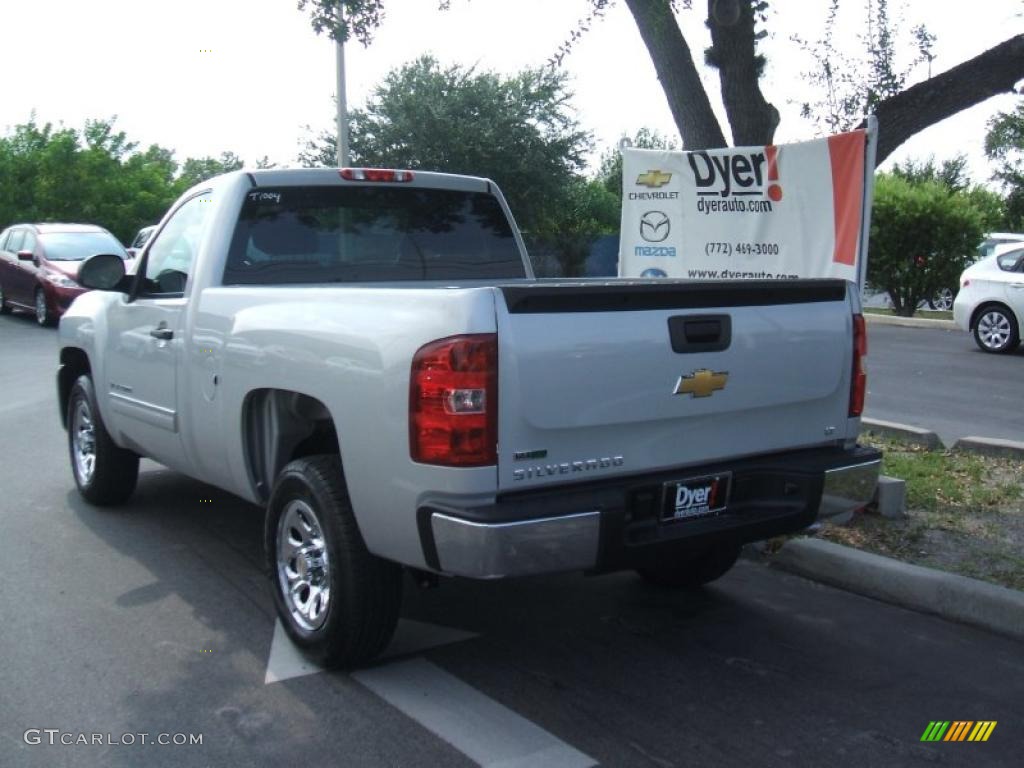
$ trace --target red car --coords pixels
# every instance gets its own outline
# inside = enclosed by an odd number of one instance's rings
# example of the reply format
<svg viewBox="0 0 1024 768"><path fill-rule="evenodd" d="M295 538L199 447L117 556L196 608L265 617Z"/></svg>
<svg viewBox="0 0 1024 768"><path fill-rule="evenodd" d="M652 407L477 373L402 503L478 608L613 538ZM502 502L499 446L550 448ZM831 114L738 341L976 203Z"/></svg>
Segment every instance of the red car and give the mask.
<svg viewBox="0 0 1024 768"><path fill-rule="evenodd" d="M0 314L17 308L33 311L39 325L52 325L65 311L74 299L86 290L76 282L78 268L86 258L98 253L115 254L124 259L129 258L125 249L111 233L99 226L76 224L16 224L0 233Z"/></svg>

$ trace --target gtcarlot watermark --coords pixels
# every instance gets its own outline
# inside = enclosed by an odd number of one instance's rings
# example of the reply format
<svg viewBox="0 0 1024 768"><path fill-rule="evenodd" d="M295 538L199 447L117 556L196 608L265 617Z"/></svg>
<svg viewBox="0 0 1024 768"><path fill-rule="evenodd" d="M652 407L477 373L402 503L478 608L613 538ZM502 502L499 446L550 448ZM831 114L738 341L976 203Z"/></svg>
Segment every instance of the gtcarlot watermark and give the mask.
<svg viewBox="0 0 1024 768"><path fill-rule="evenodd" d="M110 733L98 733L70 732L47 728L43 729L33 728L25 731L23 735L24 742L29 745L39 745L43 744L72 746L73 745L123 746L144 745L177 746L194 746L203 744L203 734L167 733L151 734L147 732L114 734Z"/></svg>

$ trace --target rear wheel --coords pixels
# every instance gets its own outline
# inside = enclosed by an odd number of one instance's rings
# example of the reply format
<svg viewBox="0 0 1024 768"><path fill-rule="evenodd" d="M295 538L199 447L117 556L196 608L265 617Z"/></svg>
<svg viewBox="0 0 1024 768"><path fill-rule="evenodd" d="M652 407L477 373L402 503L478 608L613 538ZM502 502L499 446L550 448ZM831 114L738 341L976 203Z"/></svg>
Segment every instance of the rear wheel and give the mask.
<svg viewBox="0 0 1024 768"><path fill-rule="evenodd" d="M699 587L716 580L724 575L736 564L741 551L741 544L722 544L711 548L695 557L670 562L660 563L636 570L646 582L662 587L690 589Z"/></svg>
<svg viewBox="0 0 1024 768"><path fill-rule="evenodd" d="M70 459L76 484L82 496L91 503L101 506L114 505L126 501L134 491L137 482L139 459L137 455L116 445L106 430L96 404L93 386L89 376L83 375L76 380L69 397L67 421Z"/></svg>
<svg viewBox="0 0 1024 768"><path fill-rule="evenodd" d="M395 632L401 601L402 573L400 566L372 555L366 547L355 520L345 485L340 458L334 454L297 459L286 466L278 477L268 507L265 526L265 544L274 600L280 617L289 636L302 649L325 666L350 667L370 661L384 649Z"/></svg>
<svg viewBox="0 0 1024 768"><path fill-rule="evenodd" d="M53 319L51 314L48 309L45 294L42 289L37 289L35 293L35 315L38 325L45 327L53 324Z"/></svg>
<svg viewBox="0 0 1024 768"><path fill-rule="evenodd" d="M1005 353L1013 350L1020 344L1019 327L1015 317L1011 311L1001 305L990 305L980 309L974 324L974 337L977 344L983 351L991 353Z"/></svg>
<svg viewBox="0 0 1024 768"><path fill-rule="evenodd" d="M944 288L936 291L928 303L931 309L936 310L948 311L952 309L955 297L955 293L953 289L949 288Z"/></svg>

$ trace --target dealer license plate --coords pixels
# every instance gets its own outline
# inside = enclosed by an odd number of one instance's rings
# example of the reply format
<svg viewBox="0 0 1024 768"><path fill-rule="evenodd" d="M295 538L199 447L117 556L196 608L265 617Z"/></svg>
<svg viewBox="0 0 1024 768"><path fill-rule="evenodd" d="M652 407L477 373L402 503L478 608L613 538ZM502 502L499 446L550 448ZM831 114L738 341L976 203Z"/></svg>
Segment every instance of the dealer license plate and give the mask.
<svg viewBox="0 0 1024 768"><path fill-rule="evenodd" d="M665 483L662 513L662 521L668 522L709 516L720 514L726 510L731 482L731 473L721 473Z"/></svg>

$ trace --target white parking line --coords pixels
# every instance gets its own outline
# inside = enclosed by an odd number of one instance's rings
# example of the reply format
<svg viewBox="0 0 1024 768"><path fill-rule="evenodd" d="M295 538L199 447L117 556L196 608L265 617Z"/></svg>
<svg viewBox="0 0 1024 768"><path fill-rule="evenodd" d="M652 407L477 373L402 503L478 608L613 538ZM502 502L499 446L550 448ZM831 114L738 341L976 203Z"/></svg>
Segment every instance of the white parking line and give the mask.
<svg viewBox="0 0 1024 768"><path fill-rule="evenodd" d="M485 768L588 768L597 764L593 759L560 740L553 735L422 658L415 658L353 673L354 679Z"/></svg>
<svg viewBox="0 0 1024 768"><path fill-rule="evenodd" d="M401 618L392 641L381 655L380 659L410 655L428 649L475 638L478 634L453 628ZM265 685L292 678L324 672L322 667L306 658L293 643L278 619L275 623L273 637L265 675Z"/></svg>

